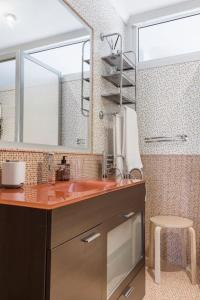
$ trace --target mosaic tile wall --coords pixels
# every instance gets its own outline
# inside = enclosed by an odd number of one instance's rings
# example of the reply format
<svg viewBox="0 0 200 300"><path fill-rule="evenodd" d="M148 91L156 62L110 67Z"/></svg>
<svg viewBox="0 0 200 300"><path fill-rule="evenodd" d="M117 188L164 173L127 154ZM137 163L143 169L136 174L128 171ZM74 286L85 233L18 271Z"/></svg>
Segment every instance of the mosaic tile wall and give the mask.
<svg viewBox="0 0 200 300"><path fill-rule="evenodd" d="M140 148L143 155L144 171L147 189L146 218L146 236L148 242L149 234L149 217L156 215L177 215L193 219L197 235L197 240L198 262L200 265L200 201L199 197L200 193L200 99L200 61L171 65L148 69L138 70L137 83L137 108L139 124L140 138ZM163 232L162 237L162 253L163 257L172 262L183 264L181 257L182 249L181 243L183 236L179 231ZM188 142L159 143L145 144L143 139L147 137L167 135L173 136L179 134L188 134Z"/></svg>
<svg viewBox="0 0 200 300"><path fill-rule="evenodd" d="M200 68L200 61L171 65L148 69L138 71L137 82L137 107L139 124L140 138L141 143L140 148L143 154L200 154ZM160 143L144 144L144 137L160 136L174 136L178 134L186 134L188 137L188 142L170 143Z"/></svg>
<svg viewBox="0 0 200 300"><path fill-rule="evenodd" d="M194 222L194 226L197 236L197 252L198 262L200 265L200 198L200 155L144 155L142 158L144 166L144 171L147 191L146 204L146 237L148 242L149 236L149 217L156 215L176 215L191 218ZM182 264L183 262L181 258L182 248L183 232L174 230L167 233L163 231L161 245L162 243L162 255L170 261L175 263Z"/></svg>
<svg viewBox="0 0 200 300"><path fill-rule="evenodd" d="M21 160L26 162L26 184L32 184L43 183L47 182L48 168L48 153L36 151L16 150L10 151L12 150L2 149L0 151L0 175L1 173L1 165L3 161L8 160ZM55 169L57 164L59 164L62 158L65 154L67 160L70 164L71 179L98 179L101 175L101 168L102 156L98 155L80 154L68 153L54 152L54 159Z"/></svg>

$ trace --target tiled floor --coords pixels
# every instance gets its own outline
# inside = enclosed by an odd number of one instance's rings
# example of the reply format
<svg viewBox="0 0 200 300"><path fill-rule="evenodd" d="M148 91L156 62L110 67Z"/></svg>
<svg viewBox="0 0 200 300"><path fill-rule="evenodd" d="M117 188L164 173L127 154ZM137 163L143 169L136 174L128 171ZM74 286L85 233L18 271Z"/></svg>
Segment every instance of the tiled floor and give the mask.
<svg viewBox="0 0 200 300"><path fill-rule="evenodd" d="M146 295L144 300L200 300L200 289L199 285L194 285L196 286L191 285L189 278L184 269L174 266L168 266L164 268L161 274L161 284L159 285L155 284L153 278L153 274L147 270L146 275Z"/></svg>

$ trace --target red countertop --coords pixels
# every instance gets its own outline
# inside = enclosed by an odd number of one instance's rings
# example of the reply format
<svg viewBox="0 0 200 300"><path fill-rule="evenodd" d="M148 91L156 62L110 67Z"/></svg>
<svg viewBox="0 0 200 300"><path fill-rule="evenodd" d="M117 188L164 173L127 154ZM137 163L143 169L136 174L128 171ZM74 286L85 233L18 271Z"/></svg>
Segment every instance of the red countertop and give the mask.
<svg viewBox="0 0 200 300"><path fill-rule="evenodd" d="M80 181L58 182L53 185L48 184L28 185L22 188L18 189L10 189L0 188L0 204L17 206L28 207L39 209L51 210L56 208L69 205L92 198L103 194L130 187L139 185L145 182L142 180L132 180L110 181L98 180L100 181L84 180L85 181Z"/></svg>

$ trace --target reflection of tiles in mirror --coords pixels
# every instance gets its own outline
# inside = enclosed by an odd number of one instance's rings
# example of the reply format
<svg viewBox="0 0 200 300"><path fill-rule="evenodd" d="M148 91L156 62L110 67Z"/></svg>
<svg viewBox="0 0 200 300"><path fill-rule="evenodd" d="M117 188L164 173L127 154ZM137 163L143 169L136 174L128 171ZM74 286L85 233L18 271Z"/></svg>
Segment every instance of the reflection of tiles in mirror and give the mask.
<svg viewBox="0 0 200 300"><path fill-rule="evenodd" d="M200 289L198 285L192 285L188 276L184 269L174 265L169 265L164 267L161 273L161 284L159 285L154 282L154 274L148 271L146 273L146 295L143 300L200 300Z"/></svg>
<svg viewBox="0 0 200 300"><path fill-rule="evenodd" d="M88 118L84 117L81 112L80 102L81 94L81 81L79 78L78 80L64 81L62 85L62 125L61 142L63 146L70 148L76 148L83 149L87 148L88 140ZM89 85L86 82L84 91L88 96L90 92ZM80 139L85 141L82 145L82 143L78 144L76 139ZM84 102L84 106L86 109L86 104Z"/></svg>
<svg viewBox="0 0 200 300"><path fill-rule="evenodd" d="M2 105L2 117L1 115L2 121L2 133L1 138L0 136L1 141L14 141L15 133L15 90L6 90L8 91L4 91L0 92L0 102Z"/></svg>

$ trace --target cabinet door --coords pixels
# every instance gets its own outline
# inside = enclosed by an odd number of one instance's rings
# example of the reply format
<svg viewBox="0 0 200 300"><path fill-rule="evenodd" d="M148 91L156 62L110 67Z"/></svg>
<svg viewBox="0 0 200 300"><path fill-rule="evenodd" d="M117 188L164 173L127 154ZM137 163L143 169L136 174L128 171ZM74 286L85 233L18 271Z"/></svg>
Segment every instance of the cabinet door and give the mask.
<svg viewBox="0 0 200 300"><path fill-rule="evenodd" d="M77 237L72 240L61 245L51 251L51 266L50 289L50 300L101 300L102 296L102 285L104 277L106 261L106 239L100 224L99 226Z"/></svg>
<svg viewBox="0 0 200 300"><path fill-rule="evenodd" d="M110 225L111 227L107 234L107 298L110 298L121 285L134 270L138 264L143 258L144 255L143 250L143 220L141 212L137 213L133 211L127 211L126 213L116 217ZM119 222L117 225L117 221Z"/></svg>

